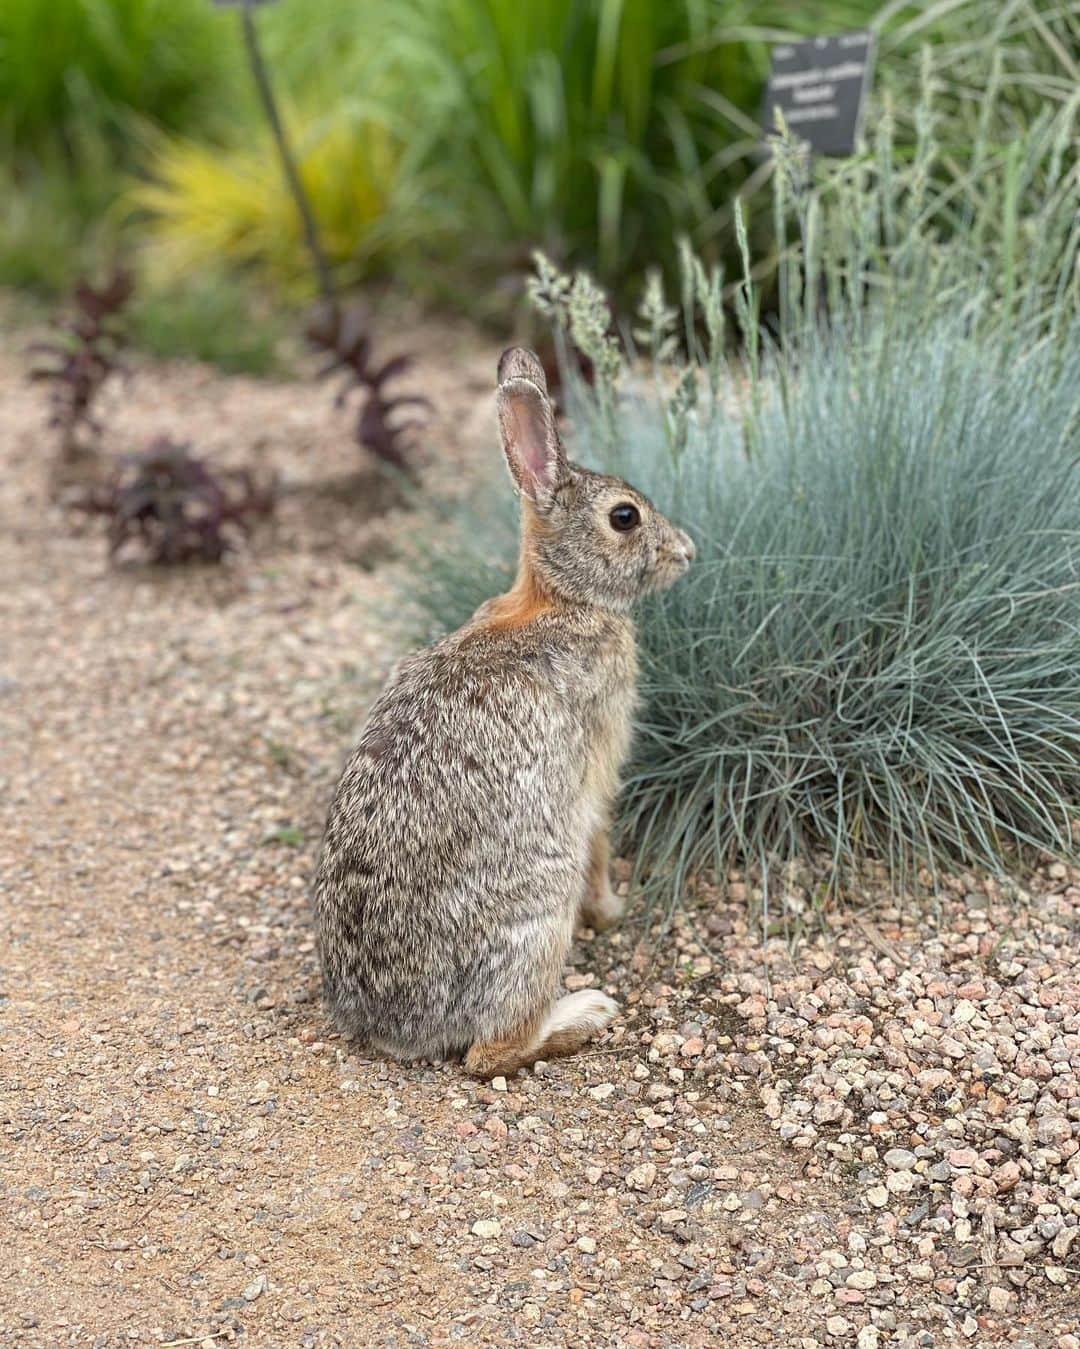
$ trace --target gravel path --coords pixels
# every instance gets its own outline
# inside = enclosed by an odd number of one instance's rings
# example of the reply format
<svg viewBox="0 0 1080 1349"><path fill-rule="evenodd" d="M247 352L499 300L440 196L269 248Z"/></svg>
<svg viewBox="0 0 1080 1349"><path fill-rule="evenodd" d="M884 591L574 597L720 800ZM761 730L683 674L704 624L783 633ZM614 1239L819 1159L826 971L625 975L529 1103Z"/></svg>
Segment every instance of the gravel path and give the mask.
<svg viewBox="0 0 1080 1349"><path fill-rule="evenodd" d="M797 879L786 888L792 933L762 944L745 919L750 880L732 875L726 898L703 893L658 948L642 946L636 926L575 945L567 986L604 985L626 1012L589 1055L511 1080L477 1085L451 1067L407 1069L370 1058L331 1035L320 1010L306 889L328 795L369 697L397 652L390 592L380 573L356 565L423 520L400 512L364 520L365 477L329 495L318 484L348 481L357 461L327 391L231 380L188 367L140 368L111 430L117 450L169 429L226 458L260 456L291 485L280 526L223 569L170 574L107 567L97 531L79 534L42 504L47 458L37 395L22 384L21 337L0 340L0 1018L0 1342L26 1346L130 1344L680 1346L1028 1345L1078 1349L1076 1272L1080 1265L1079 878L1052 862L1012 893L960 877L917 915L878 904L810 925ZM446 482L488 436L488 353L464 335L426 331L419 372L441 409L429 436Z"/></svg>

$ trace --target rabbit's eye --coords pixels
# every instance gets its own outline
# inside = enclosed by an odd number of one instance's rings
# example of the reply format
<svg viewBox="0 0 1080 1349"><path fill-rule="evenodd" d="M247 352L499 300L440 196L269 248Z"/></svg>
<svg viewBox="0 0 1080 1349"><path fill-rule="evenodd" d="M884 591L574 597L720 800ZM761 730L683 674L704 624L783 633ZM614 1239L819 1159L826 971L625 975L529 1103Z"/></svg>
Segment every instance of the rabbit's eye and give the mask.
<svg viewBox="0 0 1080 1349"><path fill-rule="evenodd" d="M613 508L608 516L612 528L619 532L626 532L638 526L641 522L640 513L635 505L628 503L622 503Z"/></svg>

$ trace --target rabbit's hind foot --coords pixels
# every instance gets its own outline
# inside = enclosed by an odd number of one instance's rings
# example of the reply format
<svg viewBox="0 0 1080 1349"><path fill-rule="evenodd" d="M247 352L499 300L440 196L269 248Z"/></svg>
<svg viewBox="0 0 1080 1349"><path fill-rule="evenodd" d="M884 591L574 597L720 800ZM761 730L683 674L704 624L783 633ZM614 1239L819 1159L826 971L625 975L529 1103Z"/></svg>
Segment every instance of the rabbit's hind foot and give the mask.
<svg viewBox="0 0 1080 1349"><path fill-rule="evenodd" d="M573 1054L608 1025L618 1011L618 1004L597 989L586 989L565 996L558 1000L537 1031L530 1034L497 1041L476 1042L470 1048L464 1060L465 1070L474 1076L486 1078L509 1075L521 1067L529 1067L539 1060L548 1060Z"/></svg>

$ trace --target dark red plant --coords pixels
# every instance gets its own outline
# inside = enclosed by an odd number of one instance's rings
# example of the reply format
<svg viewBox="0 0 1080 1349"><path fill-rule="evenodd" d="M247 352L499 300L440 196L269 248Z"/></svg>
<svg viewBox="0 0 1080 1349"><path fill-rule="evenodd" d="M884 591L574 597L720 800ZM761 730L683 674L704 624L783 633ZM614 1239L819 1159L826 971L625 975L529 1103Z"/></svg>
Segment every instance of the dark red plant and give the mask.
<svg viewBox="0 0 1080 1349"><path fill-rule="evenodd" d="M59 431L62 457L68 461L94 448L102 427L93 414L98 394L112 373L122 369L119 357L123 344L123 313L134 291L131 274L118 268L104 285L97 289L84 279L74 291L74 314L58 323L56 339L32 344L29 351L44 359L30 370L30 380L49 384L51 413L48 424Z"/></svg>
<svg viewBox="0 0 1080 1349"><path fill-rule="evenodd" d="M400 416L403 409L431 410L431 402L421 394L389 394L386 386L411 366L413 358L404 354L393 356L380 364L376 363L367 315L359 308L343 310L325 306L308 327L307 336L313 347L331 357L317 375L321 380L339 373L345 375L335 401L342 407L357 389L367 393L356 419L355 440L382 460L406 472L413 472L412 455L415 445L410 433L425 422L423 417Z"/></svg>
<svg viewBox="0 0 1080 1349"><path fill-rule="evenodd" d="M189 446L162 436L154 440L145 452L125 457L107 485L88 494L79 504L84 511L109 517L109 555L115 557L130 542L141 544L147 560L157 564L175 564L196 561L217 562L250 532L254 520L271 514L274 504L273 487L258 486L248 470L212 470L205 461L192 455Z"/></svg>

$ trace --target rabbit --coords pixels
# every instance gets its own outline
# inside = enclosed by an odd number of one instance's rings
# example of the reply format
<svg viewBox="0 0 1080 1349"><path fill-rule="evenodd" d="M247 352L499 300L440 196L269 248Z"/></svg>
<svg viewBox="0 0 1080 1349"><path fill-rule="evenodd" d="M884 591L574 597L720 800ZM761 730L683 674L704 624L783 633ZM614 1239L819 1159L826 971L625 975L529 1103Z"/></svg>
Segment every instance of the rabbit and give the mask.
<svg viewBox="0 0 1080 1349"><path fill-rule="evenodd" d="M594 988L556 997L576 918L598 930L618 920L623 905L609 883L608 824L630 738L636 695L635 630L628 611L638 595L669 586L687 570L695 544L628 483L568 463L559 438L542 368L533 352L511 347L500 359L496 400L503 453L521 501L520 559L511 590L484 603L461 628L402 661L378 697L341 779L330 809L312 896L326 999L336 1027L381 1053L403 1060L460 1058L471 1075L489 1078L574 1052L605 1027L619 1009L612 999Z"/></svg>

